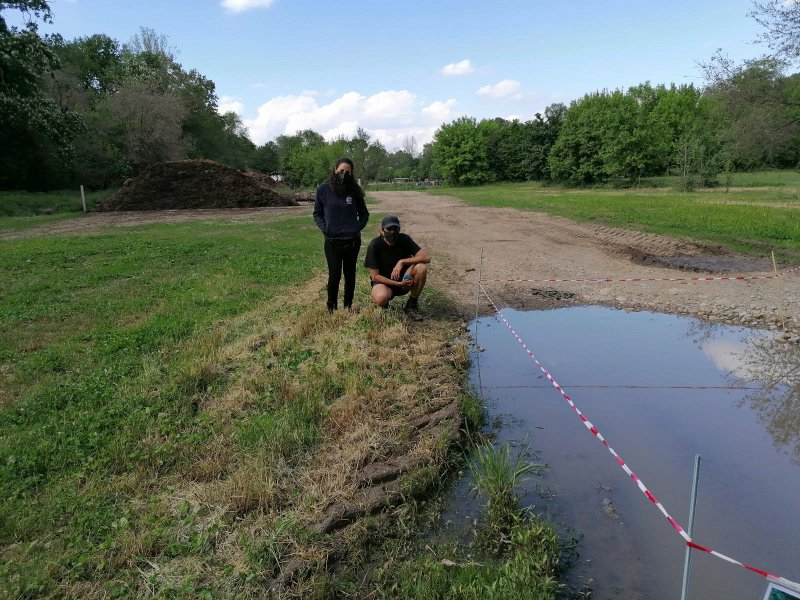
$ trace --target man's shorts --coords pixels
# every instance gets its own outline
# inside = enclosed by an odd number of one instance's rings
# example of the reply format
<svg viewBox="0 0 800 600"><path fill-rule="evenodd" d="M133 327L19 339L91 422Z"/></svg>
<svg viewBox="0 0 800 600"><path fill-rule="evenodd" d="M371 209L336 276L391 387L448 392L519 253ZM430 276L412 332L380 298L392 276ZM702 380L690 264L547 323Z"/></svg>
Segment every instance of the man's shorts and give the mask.
<svg viewBox="0 0 800 600"><path fill-rule="evenodd" d="M411 291L410 286L405 288L401 288L394 286L387 286L392 292L392 298L405 295ZM371 281L371 288L379 284L379 282ZM384 285L386 284L381 284Z"/></svg>

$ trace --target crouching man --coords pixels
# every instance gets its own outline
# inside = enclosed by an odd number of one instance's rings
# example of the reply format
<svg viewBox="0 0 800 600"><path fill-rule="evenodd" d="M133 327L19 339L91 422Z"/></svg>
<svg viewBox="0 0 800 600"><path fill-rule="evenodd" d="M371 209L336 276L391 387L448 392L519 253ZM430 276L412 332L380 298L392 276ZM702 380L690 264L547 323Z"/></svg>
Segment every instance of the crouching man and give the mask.
<svg viewBox="0 0 800 600"><path fill-rule="evenodd" d="M427 266L430 261L428 254L408 235L400 232L400 222L396 216L386 216L382 221L379 236L372 240L367 249L364 266L369 269L372 287L371 298L378 306L386 308L394 297L410 294L403 311L412 319L420 322L424 317L418 312L418 299L425 285L427 276Z"/></svg>

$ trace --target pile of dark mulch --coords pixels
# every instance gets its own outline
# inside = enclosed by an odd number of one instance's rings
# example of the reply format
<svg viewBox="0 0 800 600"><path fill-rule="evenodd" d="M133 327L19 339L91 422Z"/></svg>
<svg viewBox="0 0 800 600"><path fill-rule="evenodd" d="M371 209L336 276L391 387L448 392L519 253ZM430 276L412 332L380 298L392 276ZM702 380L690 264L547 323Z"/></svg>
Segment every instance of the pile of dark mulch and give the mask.
<svg viewBox="0 0 800 600"><path fill-rule="evenodd" d="M244 172L211 160L187 160L161 163L148 167L137 177L126 181L120 191L97 208L102 211L123 211L150 210L244 208L255 207L298 206L297 201L290 197L282 196L272 189L272 179L262 173Z"/></svg>

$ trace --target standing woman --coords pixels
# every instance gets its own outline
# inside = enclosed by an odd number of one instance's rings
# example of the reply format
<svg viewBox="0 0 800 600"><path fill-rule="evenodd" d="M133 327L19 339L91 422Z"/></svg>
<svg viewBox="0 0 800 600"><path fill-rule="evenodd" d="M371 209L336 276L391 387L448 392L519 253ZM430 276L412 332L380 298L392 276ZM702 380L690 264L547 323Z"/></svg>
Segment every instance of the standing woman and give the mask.
<svg viewBox="0 0 800 600"><path fill-rule="evenodd" d="M317 189L313 218L325 237L324 248L328 267L327 304L330 313L338 308L338 290L342 272L344 270L344 309L351 309L355 288L356 264L361 242L360 231L367 225L369 214L365 203L364 194L354 177L354 164L349 158L340 158L328 180L319 185Z"/></svg>

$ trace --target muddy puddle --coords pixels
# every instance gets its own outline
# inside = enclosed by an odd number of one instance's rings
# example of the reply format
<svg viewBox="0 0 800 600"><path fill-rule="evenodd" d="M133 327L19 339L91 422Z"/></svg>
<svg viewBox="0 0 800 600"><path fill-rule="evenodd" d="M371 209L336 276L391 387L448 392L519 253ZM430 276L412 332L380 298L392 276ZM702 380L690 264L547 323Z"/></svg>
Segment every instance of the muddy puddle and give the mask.
<svg viewBox="0 0 800 600"><path fill-rule="evenodd" d="M580 409L680 524L687 526L694 454L702 455L694 537L696 542L741 561L797 581L800 573L800 346L776 343L771 333L703 323L693 319L643 312L633 313L596 306L531 312L504 309L502 313ZM613 598L663 600L679 599L685 546L679 536L553 388L502 322L488 316L477 321L478 344L485 350L474 355L472 381L481 390L499 443L510 442L517 448L529 446L534 461L548 465L542 474L525 482L523 503L548 516L565 536L573 529L580 535L579 554L566 580L576 590L589 581L595 599ZM690 598L762 599L766 588L765 578L701 552L693 552ZM459 481L444 520L457 525L474 519L479 506L469 493L470 481Z"/></svg>

